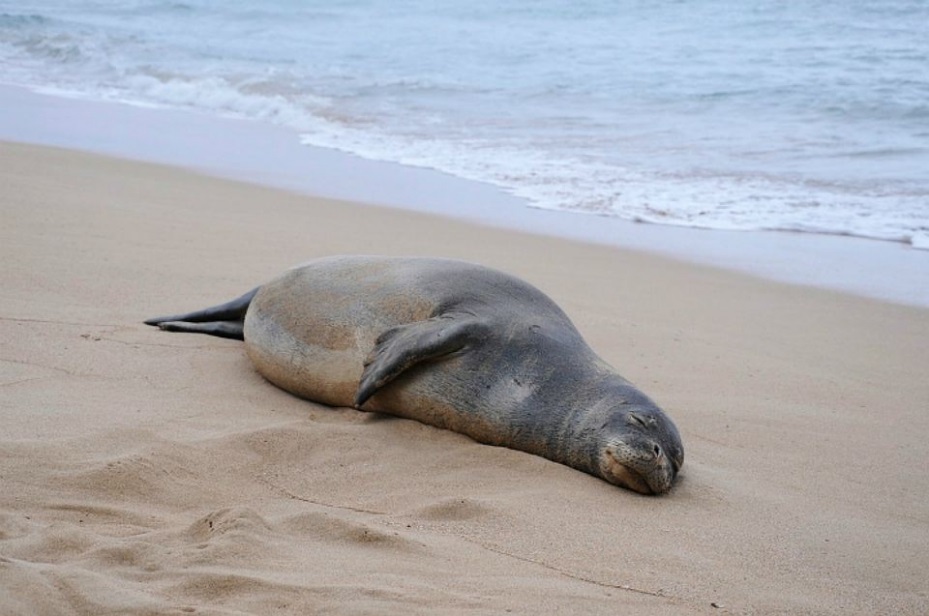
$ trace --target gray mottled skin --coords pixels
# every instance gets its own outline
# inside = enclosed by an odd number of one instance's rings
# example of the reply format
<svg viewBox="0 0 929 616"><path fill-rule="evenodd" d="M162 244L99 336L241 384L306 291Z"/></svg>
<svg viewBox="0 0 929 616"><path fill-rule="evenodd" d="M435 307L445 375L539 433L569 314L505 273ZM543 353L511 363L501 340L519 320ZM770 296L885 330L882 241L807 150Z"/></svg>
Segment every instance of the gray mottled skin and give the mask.
<svg viewBox="0 0 929 616"><path fill-rule="evenodd" d="M173 331L198 332L241 339L259 372L275 385L304 398L336 406L348 406L405 417L468 435L478 441L534 453L639 492L661 494L669 490L683 461L683 447L675 424L646 396L618 374L589 348L564 312L537 288L504 273L464 262L424 258L332 257L306 263L228 304L183 315L151 319L145 322Z"/></svg>

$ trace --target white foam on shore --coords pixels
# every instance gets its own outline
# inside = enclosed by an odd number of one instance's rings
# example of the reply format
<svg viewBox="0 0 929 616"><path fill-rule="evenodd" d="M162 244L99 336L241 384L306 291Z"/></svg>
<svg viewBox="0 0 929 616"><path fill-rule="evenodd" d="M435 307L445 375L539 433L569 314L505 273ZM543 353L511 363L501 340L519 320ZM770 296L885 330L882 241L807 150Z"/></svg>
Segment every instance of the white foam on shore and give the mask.
<svg viewBox="0 0 929 616"><path fill-rule="evenodd" d="M296 131L256 122L220 118L191 112L90 101L38 93L12 86L0 86L0 139L80 149L127 158L174 165L212 174L316 195L417 210L509 228L654 252L700 263L751 273L775 280L834 289L905 304L929 306L929 251L914 249L898 243L804 233L702 230L692 228L627 222L616 218L526 207L525 202L493 186L405 165L370 161L338 151L301 145Z"/></svg>

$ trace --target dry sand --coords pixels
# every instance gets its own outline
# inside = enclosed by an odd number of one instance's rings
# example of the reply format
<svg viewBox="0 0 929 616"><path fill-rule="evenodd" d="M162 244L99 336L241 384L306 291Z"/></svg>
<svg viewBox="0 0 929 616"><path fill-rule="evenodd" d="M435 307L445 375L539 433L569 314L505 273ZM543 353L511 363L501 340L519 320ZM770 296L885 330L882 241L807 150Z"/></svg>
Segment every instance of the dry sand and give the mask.
<svg viewBox="0 0 929 616"><path fill-rule="evenodd" d="M0 295L0 614L454 614L463 613L706 614L743 613L850 614L929 613L929 376L929 312L812 289L786 286L631 252L503 231L386 209L315 199L166 168L41 147L0 145ZM546 291L568 311L595 350L664 406L682 431L687 457L681 483L666 498L643 497L559 465L408 421L313 405L278 390L256 375L238 343L203 336L167 334L141 324L142 318L226 300L294 264L317 255L360 253L451 255L517 273Z"/></svg>

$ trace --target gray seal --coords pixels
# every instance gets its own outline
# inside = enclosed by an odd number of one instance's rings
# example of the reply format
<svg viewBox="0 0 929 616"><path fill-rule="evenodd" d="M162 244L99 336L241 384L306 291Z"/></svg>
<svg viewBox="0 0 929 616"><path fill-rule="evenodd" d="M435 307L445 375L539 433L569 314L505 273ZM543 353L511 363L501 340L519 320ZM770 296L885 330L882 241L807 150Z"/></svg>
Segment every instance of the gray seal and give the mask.
<svg viewBox="0 0 929 616"><path fill-rule="evenodd" d="M186 314L145 320L168 331L197 332L244 340L246 352L258 370L270 382L295 395L332 406L346 406L408 418L467 435L477 441L536 454L644 494L664 494L670 489L683 463L683 446L676 426L660 408L592 351L565 313L547 295L520 279L482 266L446 259L345 256L320 259L301 265L231 302Z"/></svg>

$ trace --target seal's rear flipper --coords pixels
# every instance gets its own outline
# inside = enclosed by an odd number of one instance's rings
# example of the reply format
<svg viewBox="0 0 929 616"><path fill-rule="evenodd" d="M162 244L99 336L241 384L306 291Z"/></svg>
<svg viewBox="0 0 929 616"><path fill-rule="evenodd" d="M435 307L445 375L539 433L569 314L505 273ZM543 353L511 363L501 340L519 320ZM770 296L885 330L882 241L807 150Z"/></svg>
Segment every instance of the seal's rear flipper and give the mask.
<svg viewBox="0 0 929 616"><path fill-rule="evenodd" d="M145 324L157 326L166 331L176 331L202 333L228 338L243 340L243 327L245 314L251 302L259 288L255 288L242 296L226 303L208 308L184 314L151 318L144 321Z"/></svg>
<svg viewBox="0 0 929 616"><path fill-rule="evenodd" d="M488 328L482 321L470 315L445 315L428 320L391 328L379 336L373 349L366 360L364 369L354 403L358 409L381 388L411 367L421 362L434 359L463 349L470 344L478 342L486 336Z"/></svg>
<svg viewBox="0 0 929 616"><path fill-rule="evenodd" d="M197 333L202 333L230 339L244 340L243 325L243 321L215 321L199 323L180 321L164 321L156 324L161 329L167 331Z"/></svg>

